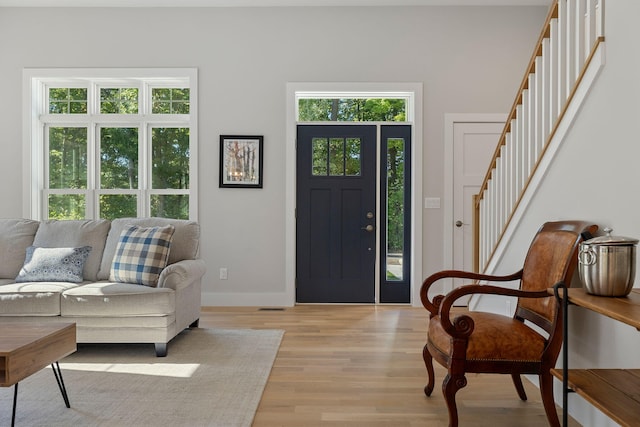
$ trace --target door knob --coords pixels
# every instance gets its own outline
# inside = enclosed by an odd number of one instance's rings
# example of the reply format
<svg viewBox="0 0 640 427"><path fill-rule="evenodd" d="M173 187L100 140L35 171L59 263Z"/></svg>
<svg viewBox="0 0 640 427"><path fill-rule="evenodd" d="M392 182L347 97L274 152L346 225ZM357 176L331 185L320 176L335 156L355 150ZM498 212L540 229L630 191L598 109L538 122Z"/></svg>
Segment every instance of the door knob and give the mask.
<svg viewBox="0 0 640 427"><path fill-rule="evenodd" d="M361 229L366 231L369 232L373 232L374 228L373 225L370 224L366 226L361 228Z"/></svg>
<svg viewBox="0 0 640 427"><path fill-rule="evenodd" d="M462 221L461 220L457 220L455 223L455 226L459 228L463 226L464 225Z"/></svg>

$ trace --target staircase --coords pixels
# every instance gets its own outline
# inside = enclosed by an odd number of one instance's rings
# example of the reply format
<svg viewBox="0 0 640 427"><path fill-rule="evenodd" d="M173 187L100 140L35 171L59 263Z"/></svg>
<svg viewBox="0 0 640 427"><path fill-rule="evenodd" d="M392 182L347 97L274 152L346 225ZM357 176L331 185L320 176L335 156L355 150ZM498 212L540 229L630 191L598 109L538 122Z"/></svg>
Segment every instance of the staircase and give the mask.
<svg viewBox="0 0 640 427"><path fill-rule="evenodd" d="M543 176L588 91L604 64L604 0L554 0L550 7L548 15L503 130L488 171L478 194L474 200L474 258L476 271L490 271L493 265L499 260L501 251L507 244L511 230L515 227Z"/></svg>

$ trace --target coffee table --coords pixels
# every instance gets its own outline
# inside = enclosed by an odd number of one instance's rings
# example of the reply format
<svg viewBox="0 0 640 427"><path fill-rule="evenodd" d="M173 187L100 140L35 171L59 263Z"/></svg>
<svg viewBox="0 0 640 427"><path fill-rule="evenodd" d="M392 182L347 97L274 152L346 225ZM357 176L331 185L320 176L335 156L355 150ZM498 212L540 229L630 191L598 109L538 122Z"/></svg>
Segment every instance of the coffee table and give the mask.
<svg viewBox="0 0 640 427"><path fill-rule="evenodd" d="M68 397L58 362L62 358L76 351L76 328L75 323L53 323L41 324L37 323L5 322L0 325L0 387L7 387L14 386L14 394L12 418L12 427L15 423L16 406L19 382L42 369L48 365L52 366L55 377L63 397L66 407L70 407Z"/></svg>

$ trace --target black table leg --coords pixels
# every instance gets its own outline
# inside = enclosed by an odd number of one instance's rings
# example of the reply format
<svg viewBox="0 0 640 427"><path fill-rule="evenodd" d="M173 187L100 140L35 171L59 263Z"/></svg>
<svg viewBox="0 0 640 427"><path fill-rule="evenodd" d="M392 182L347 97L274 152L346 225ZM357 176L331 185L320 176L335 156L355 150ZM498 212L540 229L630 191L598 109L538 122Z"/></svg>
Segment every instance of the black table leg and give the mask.
<svg viewBox="0 0 640 427"><path fill-rule="evenodd" d="M15 423L16 405L17 401L18 389L18 384L17 382L14 386L14 397L13 402L12 419L11 426L14 427Z"/></svg>
<svg viewBox="0 0 640 427"><path fill-rule="evenodd" d="M67 392L64 383L61 371L58 362L56 362L51 365L55 377L63 397L65 404L67 408L70 408L70 403L69 401Z"/></svg>

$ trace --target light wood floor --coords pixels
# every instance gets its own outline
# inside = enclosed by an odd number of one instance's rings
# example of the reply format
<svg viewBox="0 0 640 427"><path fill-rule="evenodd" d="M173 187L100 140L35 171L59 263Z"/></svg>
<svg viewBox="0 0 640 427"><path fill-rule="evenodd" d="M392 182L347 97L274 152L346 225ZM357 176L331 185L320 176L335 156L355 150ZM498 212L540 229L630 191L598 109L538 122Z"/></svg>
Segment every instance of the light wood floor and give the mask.
<svg viewBox="0 0 640 427"><path fill-rule="evenodd" d="M213 328L282 329L286 332L255 418L253 427L302 427L325 426L371 427L382 426L447 426L449 418L439 386L445 374L443 367L436 366L436 388L430 398L423 394L426 376L422 355L428 317L424 309L394 306L297 306L279 311L267 311L256 308L230 308L206 307L203 311L199 326ZM537 427L547 425L538 389L525 380L525 387L529 400L525 402L520 401L508 375L468 375L468 385L457 394L460 426L500 426Z"/></svg>

